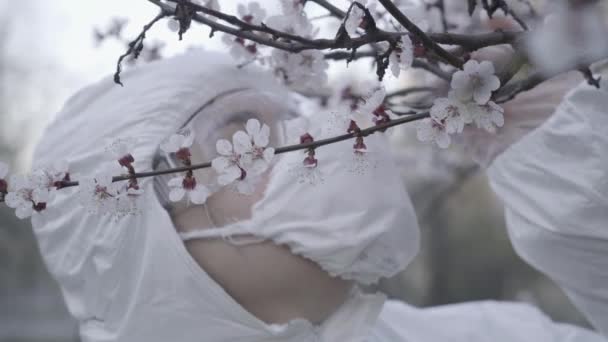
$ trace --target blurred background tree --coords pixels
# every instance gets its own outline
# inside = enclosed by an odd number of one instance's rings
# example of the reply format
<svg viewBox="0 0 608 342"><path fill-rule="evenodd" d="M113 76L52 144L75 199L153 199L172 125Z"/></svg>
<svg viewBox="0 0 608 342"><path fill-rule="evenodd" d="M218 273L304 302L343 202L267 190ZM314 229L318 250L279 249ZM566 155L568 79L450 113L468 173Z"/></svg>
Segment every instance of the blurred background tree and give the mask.
<svg viewBox="0 0 608 342"><path fill-rule="evenodd" d="M43 342L76 340L75 324L67 312L57 285L47 272L38 250L29 222L17 219L12 209L2 205L0 209L0 341L38 341ZM21 16L14 16L15 11L28 11L32 3L26 0L11 3L12 11L0 10L0 118L3 123L0 127L0 160L7 161L12 166L24 165L23 151L28 144L27 140L31 133L28 117L15 118L16 111L26 114L28 106L44 105L35 103L42 93L49 89L35 84L44 75L29 66L26 59L20 59L15 56L11 46L15 39L25 39L15 36L15 28L19 23ZM32 45L32 54L35 49Z"/></svg>

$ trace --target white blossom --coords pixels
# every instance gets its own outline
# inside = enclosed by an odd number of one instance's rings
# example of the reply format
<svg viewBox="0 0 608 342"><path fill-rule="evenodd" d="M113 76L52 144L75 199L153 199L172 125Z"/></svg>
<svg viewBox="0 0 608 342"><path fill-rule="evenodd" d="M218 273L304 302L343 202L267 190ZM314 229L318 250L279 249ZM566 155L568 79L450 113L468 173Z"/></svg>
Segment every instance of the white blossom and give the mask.
<svg viewBox="0 0 608 342"><path fill-rule="evenodd" d="M233 143L225 139L218 140L216 144L216 149L219 155L219 156L212 160L212 167L219 173L218 182L221 185L227 185L239 179L244 179L246 175L245 167L248 167L251 162L251 143L248 135L242 131L238 131L232 136Z"/></svg>
<svg viewBox="0 0 608 342"><path fill-rule="evenodd" d="M417 137L420 141L425 142L433 142L437 144L440 148L446 148L450 145L451 141L450 135L448 134L447 129L445 124L432 118L426 118L420 121L419 121L416 127L417 129Z"/></svg>
<svg viewBox="0 0 608 342"><path fill-rule="evenodd" d="M21 175L13 175L10 180L8 192L4 199L6 205L11 208L16 209L16 216L21 219L24 219L33 215L34 210L34 206L37 200L45 199L45 195L43 191L37 190L34 183L30 177Z"/></svg>
<svg viewBox="0 0 608 342"><path fill-rule="evenodd" d="M352 118L360 127L365 128L373 126L377 118L375 114L380 111L384 114L388 115L388 112L382 108L386 95L386 89L382 86L376 86L363 95L361 104L358 106L357 110L353 111L344 124L347 126Z"/></svg>
<svg viewBox="0 0 608 342"><path fill-rule="evenodd" d="M265 22L270 27L277 30L291 34L307 38L313 38L318 32L307 17L306 13L303 9L303 2L300 0L281 0L282 14L269 17Z"/></svg>
<svg viewBox="0 0 608 342"><path fill-rule="evenodd" d="M180 201L187 195L190 202L197 204L204 204L210 193L209 189L205 186L196 182L195 178L191 176L190 177L176 177L171 179L168 183L170 189L169 198L172 202L176 202Z"/></svg>
<svg viewBox="0 0 608 342"><path fill-rule="evenodd" d="M161 150L167 153L175 153L182 149L186 149L191 147L193 143L194 139L194 134L173 134L164 142L160 146Z"/></svg>
<svg viewBox="0 0 608 342"><path fill-rule="evenodd" d="M329 65L325 59L323 53L317 50L308 50L297 53L292 53L276 49L272 49L271 64L274 70L275 75L287 85L295 90L308 90L317 89L327 83L327 70Z"/></svg>
<svg viewBox="0 0 608 342"><path fill-rule="evenodd" d="M494 102L491 101L486 104L481 106L472 104L468 107L471 113L472 119L476 124L478 128L482 128L491 133L495 133L497 127L502 127L504 124L504 109Z"/></svg>
<svg viewBox="0 0 608 342"><path fill-rule="evenodd" d="M117 198L120 193L120 187L118 183L112 183L113 174L108 171L101 171L92 176L82 177L79 181L79 193L80 203L91 213L99 213L104 214L112 212L116 204Z"/></svg>
<svg viewBox="0 0 608 342"><path fill-rule="evenodd" d="M219 173L218 184L223 185L234 184L237 191L243 193L251 193L261 174L267 170L274 156L274 148L268 147L270 135L270 128L265 124L262 125L257 119L249 119L246 124L246 131L237 131L232 138L232 143L225 139L218 140L216 144L216 149L219 155L212 162L212 167Z"/></svg>
<svg viewBox="0 0 608 342"><path fill-rule="evenodd" d="M6 204L10 207L16 209L16 216L22 219L29 217L35 212L40 212L46 209L47 203L53 199L55 192L61 181L69 179L68 172L69 165L67 161L63 160L57 160L52 166L38 169L27 175L16 175L12 177L9 183L8 192L5 197Z"/></svg>
<svg viewBox="0 0 608 342"><path fill-rule="evenodd" d="M117 182L113 182L113 177L120 172L120 168L112 164L111 166L102 166L100 170L93 176L86 176L79 179L78 194L80 204L90 213L103 215L108 214L116 218L138 213L137 199L142 192L141 190L133 189L128 187L128 183L124 181Z"/></svg>
<svg viewBox="0 0 608 342"><path fill-rule="evenodd" d="M252 143L251 152L252 153L251 164L247 170L249 172L255 175L259 175L266 171L270 165L270 163L273 159L275 150L271 147L267 147L269 143L270 131L269 126L265 124L261 125L259 121L255 119L249 119L246 124L246 130Z"/></svg>
<svg viewBox="0 0 608 342"><path fill-rule="evenodd" d="M413 44L409 36L406 35L402 36L398 45L389 56L389 64L392 73L395 77L399 77L401 71L410 68L413 62L414 58L414 49Z"/></svg>
<svg viewBox="0 0 608 342"><path fill-rule="evenodd" d="M448 134L457 133L462 133L465 125L472 122L472 118L466 105L451 96L447 98L439 98L434 100L434 103L430 110L431 117L437 121L441 122L445 122L446 130Z"/></svg>
<svg viewBox="0 0 608 342"><path fill-rule="evenodd" d="M257 46L255 43L251 43L248 45L246 45L246 41L242 38L227 34L223 34L222 39L223 43L229 47L229 52L234 59L238 61L249 61L257 55Z"/></svg>
<svg viewBox="0 0 608 342"><path fill-rule="evenodd" d="M302 12L304 8L303 1L299 0L280 0L281 10L282 8L282 13L286 15L290 15L297 14Z"/></svg>
<svg viewBox="0 0 608 342"><path fill-rule="evenodd" d="M254 25L258 25L262 23L266 16L266 12L257 1L251 1L246 6L240 2L237 7L237 12L240 18L244 21Z"/></svg>
<svg viewBox="0 0 608 342"><path fill-rule="evenodd" d="M359 6L353 5L350 11L348 17L344 21L344 27L346 31L350 37L354 37L356 34L356 32L359 27L365 16L365 12Z"/></svg>
<svg viewBox="0 0 608 342"><path fill-rule="evenodd" d="M451 86L455 96L463 102L475 101L476 103L481 105L485 104L490 100L492 92L500 87L500 81L494 74L494 67L492 63L488 61L484 61L480 63L474 60L469 60L464 66L464 70L458 71L453 75L451 82Z"/></svg>

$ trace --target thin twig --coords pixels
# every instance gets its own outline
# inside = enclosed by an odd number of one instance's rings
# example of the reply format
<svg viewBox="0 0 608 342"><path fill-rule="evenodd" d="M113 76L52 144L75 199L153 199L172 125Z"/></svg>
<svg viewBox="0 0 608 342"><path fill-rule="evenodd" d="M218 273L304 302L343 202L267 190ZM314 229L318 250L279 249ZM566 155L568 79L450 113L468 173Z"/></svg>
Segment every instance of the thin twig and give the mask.
<svg viewBox="0 0 608 342"><path fill-rule="evenodd" d="M153 25L161 19L169 15L165 11L161 11L156 17L143 27L142 32L133 41L128 44L128 50L124 54L120 56L117 62L116 70L114 76L114 82L123 86L123 85L120 79L120 74L122 70L121 64L126 57L132 54L134 55L134 59L138 57L139 53L143 48L143 42L146 36L146 33L151 29Z"/></svg>
<svg viewBox="0 0 608 342"><path fill-rule="evenodd" d="M359 136L365 137L380 131L407 123L423 119L429 117L429 112L410 115L389 121L389 122L364 129L359 132L348 133L308 143L291 145L280 147L275 149L275 154L281 154L295 151L311 149L355 138ZM203 163L163 170L135 173L131 175L123 175L113 177L113 182L125 181L126 180L146 178L161 175L177 173L209 168L211 167L211 161ZM80 185L78 181L61 182L61 187L72 187Z"/></svg>
<svg viewBox="0 0 608 342"><path fill-rule="evenodd" d="M367 51L359 52L359 51L354 54L344 51L336 51L325 54L325 59L332 60L356 60L362 58L376 57L378 55L373 51ZM443 80L450 81L451 79L451 73L447 72L443 70L437 66L424 61L419 59L415 59L412 64L413 68L423 69L433 74Z"/></svg>
<svg viewBox="0 0 608 342"><path fill-rule="evenodd" d="M406 96L414 93L425 92L432 92L436 90L436 88L432 87L408 87L410 88L406 88L391 92L386 95L386 100L389 100L395 97Z"/></svg>
<svg viewBox="0 0 608 342"><path fill-rule="evenodd" d="M417 26L406 17L391 0L378 0L390 14L406 29L419 39L424 46L436 54L446 62L458 68L462 68L464 62L457 57L451 54L440 46L428 36Z"/></svg>

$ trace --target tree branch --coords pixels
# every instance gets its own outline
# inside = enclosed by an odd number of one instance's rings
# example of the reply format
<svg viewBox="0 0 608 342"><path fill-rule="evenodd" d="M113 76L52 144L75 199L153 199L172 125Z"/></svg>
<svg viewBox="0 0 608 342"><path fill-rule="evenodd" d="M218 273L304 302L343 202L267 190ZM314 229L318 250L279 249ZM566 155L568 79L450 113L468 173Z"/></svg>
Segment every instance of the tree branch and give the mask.
<svg viewBox="0 0 608 342"><path fill-rule="evenodd" d="M123 85L120 79L120 74L122 70L122 66L121 65L124 59L125 58L133 53L135 59L138 57L143 48L143 42L146 36L146 33L150 30L153 25L161 19L169 15L162 10L156 17L143 27L142 32L133 41L128 44L128 50L122 55L118 58L116 70L114 76L114 82L122 86Z"/></svg>
<svg viewBox="0 0 608 342"><path fill-rule="evenodd" d="M425 47L436 54L446 62L460 69L462 68L463 64L462 60L445 50L425 34L422 30L413 23L401 12L391 0L378 0L390 14L402 25L417 38L418 38Z"/></svg>
<svg viewBox="0 0 608 342"><path fill-rule="evenodd" d="M412 122L426 118L430 115L427 111L423 113L414 114L392 120L386 123L370 127L362 130L358 132L348 133L324 139L302 144L297 144L280 147L275 149L275 154L281 154L301 150L307 150L312 148L316 148L351 139L359 137L365 137L378 132L382 132L389 128ZM160 175L170 174L191 171L199 169L211 168L211 162L205 162L188 166L156 171L142 172L118 176L113 177L113 182L125 181L135 179L147 178ZM60 185L61 188L72 187L80 185L78 181L63 181Z"/></svg>

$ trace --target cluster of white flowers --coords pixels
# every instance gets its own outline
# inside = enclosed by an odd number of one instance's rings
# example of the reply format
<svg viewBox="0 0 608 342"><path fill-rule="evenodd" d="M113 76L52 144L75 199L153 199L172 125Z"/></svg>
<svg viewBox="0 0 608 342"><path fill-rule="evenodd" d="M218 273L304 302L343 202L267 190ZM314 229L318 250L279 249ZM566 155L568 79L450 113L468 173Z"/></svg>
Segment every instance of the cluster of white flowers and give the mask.
<svg viewBox="0 0 608 342"><path fill-rule="evenodd" d="M90 213L105 215L105 213L117 218L138 213L137 199L143 192L139 187L134 166L135 159L131 152L135 149L137 140L133 138L122 138L114 141L104 149L111 162L104 163L93 175L78 178L77 201ZM212 167L218 173L217 182L218 187L231 185L237 191L244 194L251 194L259 178L269 167L274 155L274 148L268 146L270 138L270 127L255 119L251 119L246 122L245 130L236 132L230 141L221 138L216 144L218 155L212 162ZM16 209L17 217L24 219L44 211L52 200L57 190L65 187L70 180L69 163L61 160L48 167L38 169L27 175L13 175L7 182L8 166L0 161L0 198L10 207ZM210 189L195 178L193 171L186 171L184 175L175 177L168 181L170 201L177 202L187 198L189 203L203 204L212 193ZM194 135L188 131L172 135L159 147L166 153L174 155L184 166L191 166L191 150L194 140Z"/></svg>
<svg viewBox="0 0 608 342"><path fill-rule="evenodd" d="M254 59L258 56L258 46L256 43L248 41L242 38L227 34L222 35L222 40L229 48L230 54L237 60L248 61ZM238 4L237 11L238 17L243 21L253 25L260 25L266 17L266 12L257 1L253 1L245 5L243 3Z"/></svg>
<svg viewBox="0 0 608 342"><path fill-rule="evenodd" d="M8 173L8 167L4 164L0 165L0 175L4 195L4 200L7 206L16 210L16 217L23 219L29 217L44 210L53 197L57 188L60 188L60 181L69 180L68 165L67 161L59 161L50 167L38 169L28 175L15 175L11 176L10 181L6 182L5 178Z"/></svg>
<svg viewBox="0 0 608 342"><path fill-rule="evenodd" d="M414 46L412 41L408 35L404 34L394 48L389 57L389 63L390 69L393 75L398 78L400 74L401 70L405 70L411 67L414 59ZM350 37L355 37L357 30L364 23L365 13L361 7L365 5L358 1L354 1L349 13L344 20L343 24L346 31ZM367 6L375 6L375 2L367 2Z"/></svg>
<svg viewBox="0 0 608 342"><path fill-rule="evenodd" d="M322 51L309 50L296 53L292 53L257 44L235 36L224 34L221 39L229 47L231 55L240 62L258 61L262 64L271 68L278 79L294 90L303 91L315 89L327 82L327 70L329 65L325 60ZM281 0L281 13L267 18L266 10L262 7L258 1L250 1L245 4L238 4L237 15L243 21L255 25L265 25L279 31L307 38L314 38L318 31L308 18L304 9L303 0Z"/></svg>
<svg viewBox="0 0 608 342"><path fill-rule="evenodd" d="M461 133L467 124L473 123L491 133L495 132L497 127L502 127L504 123L504 110L498 105L490 100L492 93L500 87L500 80L495 76L493 64L488 61L478 62L470 59L464 66L464 70L458 71L453 75L451 82L451 90L446 98L439 98L435 100L430 112L430 118L423 119L418 123L417 130L418 139L424 142L433 142L442 148L447 148L451 142L450 134Z"/></svg>
<svg viewBox="0 0 608 342"><path fill-rule="evenodd" d="M138 196L142 194L141 190L129 187L126 181L114 182L112 178L120 173L121 169L113 164L107 164L98 172L92 176L85 176L79 179L78 191L79 201L89 213L104 215L109 215L117 218L137 213L137 205L136 200Z"/></svg>
<svg viewBox="0 0 608 342"><path fill-rule="evenodd" d="M189 202L196 204L203 204L211 193L205 185L198 183L192 172L187 172L185 176L178 176L171 179L168 183L170 189L169 198L172 202L178 202L187 197ZM187 166L191 164L191 154L190 149L194 141L194 135L187 131L185 134L174 134L170 136L168 140L161 144L160 148L166 153L174 153L177 159Z"/></svg>
<svg viewBox="0 0 608 342"><path fill-rule="evenodd" d="M409 36L405 35L401 37L399 42L395 48L392 52L389 57L389 64L392 74L397 78L399 77L401 70L405 70L411 67L414 59L414 47L412 42Z"/></svg>
<svg viewBox="0 0 608 342"><path fill-rule="evenodd" d="M316 50L308 50L298 53L292 53L276 49L273 49L269 63L272 67L276 76L288 86L295 90L299 90L303 91L316 89L321 85L326 84L328 79L327 72L329 65L325 59L323 52Z"/></svg>
<svg viewBox="0 0 608 342"><path fill-rule="evenodd" d="M229 140L223 139L219 140L216 144L216 149L219 155L212 162L212 167L219 173L218 181L219 185L223 186L233 184L235 189L239 192L245 194L249 194L253 192L260 175L264 173L268 168L274 156L274 148L268 147L270 134L270 128L265 124L262 125L257 119L249 119L246 124L246 131L237 131L232 138L232 144Z"/></svg>

